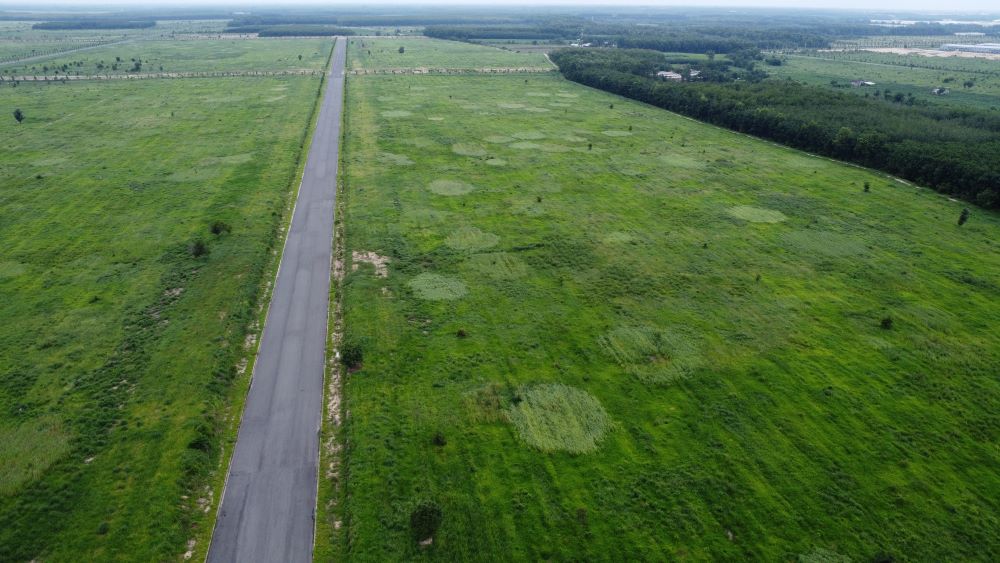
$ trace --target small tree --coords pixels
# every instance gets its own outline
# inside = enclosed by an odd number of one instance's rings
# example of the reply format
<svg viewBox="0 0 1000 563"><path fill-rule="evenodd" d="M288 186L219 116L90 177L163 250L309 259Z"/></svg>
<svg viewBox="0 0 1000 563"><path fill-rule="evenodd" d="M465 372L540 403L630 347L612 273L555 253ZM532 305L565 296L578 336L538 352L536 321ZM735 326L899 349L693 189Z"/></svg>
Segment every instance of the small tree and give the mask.
<svg viewBox="0 0 1000 563"><path fill-rule="evenodd" d="M301 61L303 57L300 53L298 56L298 60Z"/></svg>
<svg viewBox="0 0 1000 563"><path fill-rule="evenodd" d="M864 192L866 193L870 192L870 183L867 181L865 181L864 184Z"/></svg>
<svg viewBox="0 0 1000 563"><path fill-rule="evenodd" d="M964 208L962 211L958 220L958 225L961 226L965 224L970 216L970 212L968 208Z"/></svg>
<svg viewBox="0 0 1000 563"><path fill-rule="evenodd" d="M21 109L18 108L14 110L13 115L15 119L18 123L19 124L24 121L25 116Z"/></svg>
<svg viewBox="0 0 1000 563"><path fill-rule="evenodd" d="M404 54L405 50L405 48L404 46L400 46L398 50L399 54Z"/></svg>
<svg viewBox="0 0 1000 563"><path fill-rule="evenodd" d="M885 330L892 330L894 322L891 316L887 316L882 319L880 323L880 327Z"/></svg>

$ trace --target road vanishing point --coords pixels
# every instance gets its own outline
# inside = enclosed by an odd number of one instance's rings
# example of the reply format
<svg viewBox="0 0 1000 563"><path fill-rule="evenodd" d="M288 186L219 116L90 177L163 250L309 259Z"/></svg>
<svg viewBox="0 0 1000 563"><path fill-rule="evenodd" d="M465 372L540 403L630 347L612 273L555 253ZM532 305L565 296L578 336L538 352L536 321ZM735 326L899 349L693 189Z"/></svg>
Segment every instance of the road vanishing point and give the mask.
<svg viewBox="0 0 1000 563"><path fill-rule="evenodd" d="M346 39L336 38L326 92L322 102L271 299L236 442L207 558L210 563L309 562L312 558L318 474L319 434L322 417L324 371L328 316L335 201L344 88Z"/></svg>

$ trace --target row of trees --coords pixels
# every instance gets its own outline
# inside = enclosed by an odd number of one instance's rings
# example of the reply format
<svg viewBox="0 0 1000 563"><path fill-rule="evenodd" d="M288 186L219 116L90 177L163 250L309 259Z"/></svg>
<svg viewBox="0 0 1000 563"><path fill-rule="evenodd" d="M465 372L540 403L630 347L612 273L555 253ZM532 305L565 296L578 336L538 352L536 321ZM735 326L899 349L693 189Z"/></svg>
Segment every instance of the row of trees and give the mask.
<svg viewBox="0 0 1000 563"><path fill-rule="evenodd" d="M754 83L741 81L728 83L659 81L652 77L662 60L648 50L559 50L550 55L566 78L738 131L783 143L794 147L875 168L988 207L1000 207L1000 120L1000 116L976 110L934 106L907 106L783 80L770 79Z"/></svg>

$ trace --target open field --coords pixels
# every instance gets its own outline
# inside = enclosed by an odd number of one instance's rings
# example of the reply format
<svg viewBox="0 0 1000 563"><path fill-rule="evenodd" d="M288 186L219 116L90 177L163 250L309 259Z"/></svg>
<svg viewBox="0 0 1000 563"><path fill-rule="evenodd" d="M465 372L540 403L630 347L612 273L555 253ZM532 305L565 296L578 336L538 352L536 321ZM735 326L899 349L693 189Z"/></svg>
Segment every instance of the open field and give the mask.
<svg viewBox="0 0 1000 563"><path fill-rule="evenodd" d="M190 538L203 539L212 525L222 428L232 424L232 408L239 407L255 345L258 304L297 173L298 160L320 79L285 77L92 82L56 85L28 84L0 89L2 148L0 152L0 236L5 243L0 263L0 494L0 561L174 560ZM9 115L12 108L21 108L27 118L19 125ZM255 57L262 61L289 56L280 51Z"/></svg>
<svg viewBox="0 0 1000 563"><path fill-rule="evenodd" d="M549 70L553 67L540 52L520 53L469 43L423 38L371 38L355 37L349 39L348 68L354 70L405 69L423 68L469 70L488 68L533 68ZM404 48L405 53L399 53L400 46Z"/></svg>
<svg viewBox="0 0 1000 563"><path fill-rule="evenodd" d="M345 383L344 486L338 509L322 518L320 534L333 554L360 560L633 560L836 560L837 554L855 559L990 560L999 556L1000 478L997 474L1000 389L995 370L1000 363L1000 255L996 248L1000 216L975 208L967 225L956 226L962 204L868 171L778 147L548 76L382 76L349 78L342 202L345 222L344 345L352 365ZM439 516L441 525L429 547L417 545ZM384 278L372 263L388 265Z"/></svg>
<svg viewBox="0 0 1000 563"><path fill-rule="evenodd" d="M141 72L259 71L282 70L321 70L326 63L332 41L328 38L305 39L195 40L133 41L22 64L9 64L4 67L4 72L11 75L50 74L90 75L123 74L134 72L134 60L141 60Z"/></svg>
<svg viewBox="0 0 1000 563"><path fill-rule="evenodd" d="M971 59L945 59L883 53L857 52L821 52L814 56L787 55L784 65L777 67L767 67L767 72L773 76L791 79L811 85L829 86L834 82L859 95L871 95L877 90L907 95L912 94L914 98L932 103L992 109L1000 108L1000 62ZM857 88L849 87L852 80L865 80L875 82L876 86ZM941 87L950 89L949 94L942 96L932 94L931 90Z"/></svg>

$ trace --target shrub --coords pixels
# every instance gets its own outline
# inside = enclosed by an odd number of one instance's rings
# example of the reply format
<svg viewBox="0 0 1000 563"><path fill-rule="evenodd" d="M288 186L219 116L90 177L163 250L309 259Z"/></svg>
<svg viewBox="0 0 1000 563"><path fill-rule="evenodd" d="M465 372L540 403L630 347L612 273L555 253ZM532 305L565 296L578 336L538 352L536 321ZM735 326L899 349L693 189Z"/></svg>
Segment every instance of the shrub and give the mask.
<svg viewBox="0 0 1000 563"><path fill-rule="evenodd" d="M881 328L885 330L889 330L893 328L894 321L891 316L886 316L881 320L880 324Z"/></svg>
<svg viewBox="0 0 1000 563"><path fill-rule="evenodd" d="M193 241L189 246L189 251L192 256L196 258L202 257L208 254L209 252L207 244L200 238Z"/></svg>
<svg viewBox="0 0 1000 563"><path fill-rule="evenodd" d="M413 539L418 542L424 541L433 537L440 525L443 518L441 508L435 503L431 501L423 501L416 506L411 513L410 518L410 525Z"/></svg>
<svg viewBox="0 0 1000 563"><path fill-rule="evenodd" d="M958 225L960 226L964 225L967 221L970 215L968 208L964 208L961 213L958 221Z"/></svg>
<svg viewBox="0 0 1000 563"><path fill-rule="evenodd" d="M441 431L437 431L433 438L433 443L435 446L442 447L446 445L447 441L445 437Z"/></svg>
<svg viewBox="0 0 1000 563"><path fill-rule="evenodd" d="M229 233L232 231L232 227L227 223L220 220L216 220L211 224L210 229L211 233L216 236L220 235L224 233Z"/></svg>
<svg viewBox="0 0 1000 563"><path fill-rule="evenodd" d="M360 341L356 339L345 339L341 347L341 363L346 367L350 369L355 369L360 368L363 362L363 347Z"/></svg>

